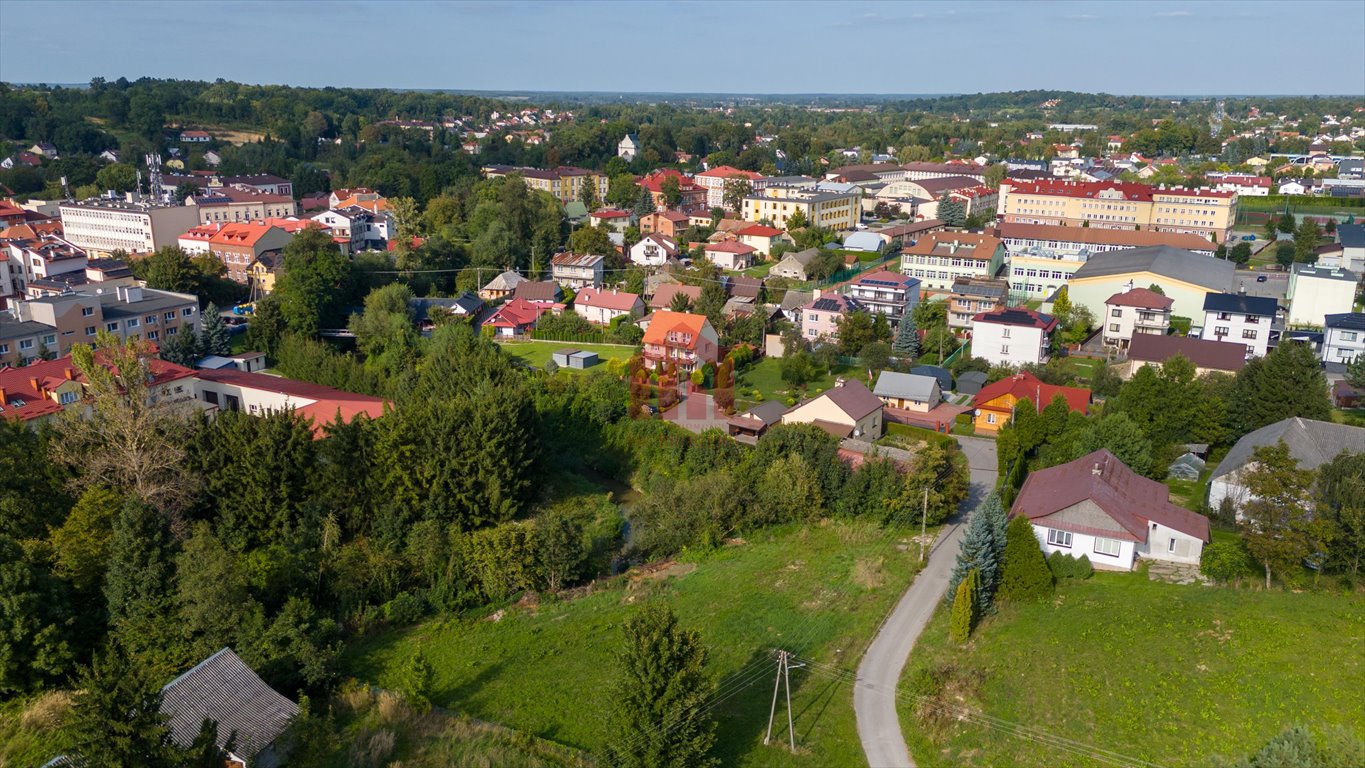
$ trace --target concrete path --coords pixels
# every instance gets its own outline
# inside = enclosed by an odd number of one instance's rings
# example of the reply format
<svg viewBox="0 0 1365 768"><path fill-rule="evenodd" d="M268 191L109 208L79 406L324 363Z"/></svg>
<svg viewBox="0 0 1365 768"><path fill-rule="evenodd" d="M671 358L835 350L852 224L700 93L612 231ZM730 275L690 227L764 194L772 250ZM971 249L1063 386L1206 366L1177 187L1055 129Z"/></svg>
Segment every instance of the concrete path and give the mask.
<svg viewBox="0 0 1365 768"><path fill-rule="evenodd" d="M944 595L968 516L995 486L997 475L996 446L994 440L957 436L956 440L969 460L971 481L969 495L959 511L942 529L924 568L917 576L883 624L860 663L854 688L854 705L860 739L870 768L915 768L900 727L895 691L911 650Z"/></svg>

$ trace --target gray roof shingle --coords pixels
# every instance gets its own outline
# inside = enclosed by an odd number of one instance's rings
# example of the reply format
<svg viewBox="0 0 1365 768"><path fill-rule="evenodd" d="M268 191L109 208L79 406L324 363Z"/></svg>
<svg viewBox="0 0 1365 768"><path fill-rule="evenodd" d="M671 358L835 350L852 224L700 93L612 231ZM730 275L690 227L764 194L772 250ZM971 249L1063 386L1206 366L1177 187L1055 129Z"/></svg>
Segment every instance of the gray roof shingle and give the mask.
<svg viewBox="0 0 1365 768"><path fill-rule="evenodd" d="M1214 471L1212 477L1217 478L1242 468L1250 461L1256 448L1275 444L1282 439L1301 469L1314 469L1330 461L1343 452L1365 452L1365 428L1292 417L1266 426L1245 435L1235 444Z"/></svg>
<svg viewBox="0 0 1365 768"><path fill-rule="evenodd" d="M902 373L891 371L882 371L878 377L873 392L878 397L902 398L928 402L934 399L934 389L938 382L936 378L930 376Z"/></svg>
<svg viewBox="0 0 1365 768"><path fill-rule="evenodd" d="M299 710L297 704L277 692L268 685L227 646L163 687L161 711L170 717L168 725L175 743L187 747L194 741L205 718L218 722L218 745L224 744L231 733L236 732L236 753L250 758L267 748L282 734Z"/></svg>
<svg viewBox="0 0 1365 768"><path fill-rule="evenodd" d="M1234 281L1235 266L1231 262L1168 246L1151 246L1125 250L1104 252L1094 255L1074 273L1073 280L1141 272L1149 272L1221 292L1230 290Z"/></svg>

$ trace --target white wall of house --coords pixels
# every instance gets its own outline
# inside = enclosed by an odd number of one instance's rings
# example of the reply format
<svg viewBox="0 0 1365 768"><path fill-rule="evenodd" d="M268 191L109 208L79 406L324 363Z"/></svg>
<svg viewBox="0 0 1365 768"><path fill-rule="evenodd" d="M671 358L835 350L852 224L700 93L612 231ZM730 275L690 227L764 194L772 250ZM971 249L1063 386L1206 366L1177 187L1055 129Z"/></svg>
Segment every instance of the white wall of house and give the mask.
<svg viewBox="0 0 1365 768"><path fill-rule="evenodd" d="M1035 363L1045 363L1049 358L1049 335L1039 328L972 321L972 355L988 360L991 364L1016 366Z"/></svg>
<svg viewBox="0 0 1365 768"><path fill-rule="evenodd" d="M255 415L263 415L268 412L301 408L316 403L312 399L296 397L277 392L263 390L226 383L195 379L195 398L205 402L211 402L208 393L217 395L217 404L220 410L227 410L227 396L236 397L239 403L238 408L243 412Z"/></svg>
<svg viewBox="0 0 1365 768"><path fill-rule="evenodd" d="M852 426L858 436L880 437L882 432L882 411L878 409L858 420L854 420L826 396L822 395L802 405L798 406L782 416L782 424L794 424L811 423L818 421Z"/></svg>
<svg viewBox="0 0 1365 768"><path fill-rule="evenodd" d="M1085 534L1056 530L1043 525L1033 524L1033 530L1046 557L1056 551L1078 558L1085 554L1096 569L1104 570L1130 571L1133 566L1137 549L1136 542L1118 539L1111 539ZM1108 554L1116 550L1117 554Z"/></svg>
<svg viewBox="0 0 1365 768"><path fill-rule="evenodd" d="M1287 323L1291 326L1323 326L1326 314L1348 313L1353 310L1357 283L1355 279L1344 279L1313 275L1305 270L1296 269L1291 273L1287 293L1289 304Z"/></svg>
<svg viewBox="0 0 1365 768"><path fill-rule="evenodd" d="M1341 328L1328 328L1325 333L1322 357L1323 362L1338 363L1348 363L1354 361L1356 357L1365 353L1365 332Z"/></svg>
<svg viewBox="0 0 1365 768"><path fill-rule="evenodd" d="M1203 314L1203 328L1201 334L1201 339L1243 344L1247 347L1247 358L1264 356L1268 349L1268 343L1273 317L1260 315L1250 315L1233 312L1222 312L1208 311Z"/></svg>
<svg viewBox="0 0 1365 768"><path fill-rule="evenodd" d="M1118 345L1125 345L1131 341L1135 332L1149 334L1164 335L1169 327L1169 310L1144 308L1122 305L1106 305L1106 313L1103 319L1103 340L1105 344ZM1143 325L1137 329L1137 321L1141 316Z"/></svg>
<svg viewBox="0 0 1365 768"><path fill-rule="evenodd" d="M1202 554L1203 542L1197 538L1154 522L1149 522L1147 543L1138 546L1137 553L1142 559L1156 560L1194 565L1199 565ZM1096 559L1092 554L1091 559Z"/></svg>
<svg viewBox="0 0 1365 768"><path fill-rule="evenodd" d="M590 322L603 325L607 325L617 317L634 314L629 311L617 310L599 306L586 306L575 302L573 311L582 316Z"/></svg>

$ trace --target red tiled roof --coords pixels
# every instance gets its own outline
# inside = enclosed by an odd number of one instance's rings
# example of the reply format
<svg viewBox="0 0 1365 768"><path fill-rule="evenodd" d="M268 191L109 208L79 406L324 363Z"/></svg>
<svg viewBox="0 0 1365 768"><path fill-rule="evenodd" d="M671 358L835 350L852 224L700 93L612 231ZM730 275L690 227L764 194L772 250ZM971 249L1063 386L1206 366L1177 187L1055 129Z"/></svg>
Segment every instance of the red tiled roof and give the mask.
<svg viewBox="0 0 1365 768"><path fill-rule="evenodd" d="M534 324L538 319L548 308L544 305L531 302L521 298L515 298L501 306L489 317L485 324L494 327L519 327Z"/></svg>
<svg viewBox="0 0 1365 768"><path fill-rule="evenodd" d="M696 187L696 183L675 169L663 169L647 175L641 179L640 184L655 193L662 192L662 185L664 180L669 177L673 177L678 180L680 190L688 190Z"/></svg>
<svg viewBox="0 0 1365 768"><path fill-rule="evenodd" d="M1022 372L985 386L975 396L972 403L976 407L986 407L991 401L1006 395L1011 395L1017 399L1029 398L1037 409L1040 413L1059 394L1065 399L1071 411L1085 414L1091 398L1091 391L1087 389L1046 384L1030 373Z"/></svg>
<svg viewBox="0 0 1365 768"><path fill-rule="evenodd" d="M628 218L633 214L629 211L610 209L601 209L591 213L589 216L602 219Z"/></svg>
<svg viewBox="0 0 1365 768"><path fill-rule="evenodd" d="M751 254L757 251L755 247L735 241L724 241L707 245L704 250L707 252L716 252L740 254Z"/></svg>
<svg viewBox="0 0 1365 768"><path fill-rule="evenodd" d="M576 296L573 302L577 305L597 307L618 311L630 311L640 298L638 294L626 292L601 290L593 288L583 288Z"/></svg>
<svg viewBox="0 0 1365 768"><path fill-rule="evenodd" d="M1173 299L1146 288L1134 288L1124 292L1115 294L1105 301L1107 305L1123 306L1153 309L1170 309L1173 305Z"/></svg>
<svg viewBox="0 0 1365 768"><path fill-rule="evenodd" d="M224 245L254 247L262 237L275 228L271 225L261 222L236 222L225 224L209 238L209 242L218 245Z"/></svg>
<svg viewBox="0 0 1365 768"><path fill-rule="evenodd" d="M380 417L393 403L382 398L344 391L321 385L255 372L248 373L234 368L203 370L192 373L202 380L233 385L254 390L272 392L314 401L310 404L296 407L294 412L311 420L315 436L322 436L324 427L334 421L339 416L348 423L361 413L373 419Z"/></svg>
<svg viewBox="0 0 1365 768"><path fill-rule="evenodd" d="M1012 507L1010 516L1023 516L1032 521L1041 519L1086 500L1091 501L1122 528L1122 534L1064 521L1047 521L1047 526L1079 533L1125 539L1141 543L1147 540L1149 523L1157 523L1207 542L1211 540L1208 518L1170 503L1168 486L1136 474L1106 449L1101 449L1071 462L1030 473Z"/></svg>
<svg viewBox="0 0 1365 768"><path fill-rule="evenodd" d="M69 380L84 382L84 378L68 355L54 360L38 361L20 368L0 368L1 417L31 420L62 411L63 407L51 398L47 392ZM158 385L195 376L195 372L182 366L152 357L145 360L152 377L151 385ZM145 347L146 354L154 354L155 346L149 343ZM24 406L15 406L16 401L24 401ZM97 360L103 355L97 354Z"/></svg>
<svg viewBox="0 0 1365 768"><path fill-rule="evenodd" d="M739 236L746 236L771 238L784 234L783 230L758 224L753 225L737 230L733 233Z"/></svg>
<svg viewBox="0 0 1365 768"><path fill-rule="evenodd" d="M722 165L697 174L698 177L719 178L726 179L738 177L750 180L758 180L764 178L762 174L755 172L742 170L726 165Z"/></svg>
<svg viewBox="0 0 1365 768"><path fill-rule="evenodd" d="M682 313L665 310L661 310L654 313L643 339L644 344L664 345L689 349L694 349L700 339L701 332L708 322L706 316L690 313ZM687 341L668 341L669 333L687 334Z"/></svg>

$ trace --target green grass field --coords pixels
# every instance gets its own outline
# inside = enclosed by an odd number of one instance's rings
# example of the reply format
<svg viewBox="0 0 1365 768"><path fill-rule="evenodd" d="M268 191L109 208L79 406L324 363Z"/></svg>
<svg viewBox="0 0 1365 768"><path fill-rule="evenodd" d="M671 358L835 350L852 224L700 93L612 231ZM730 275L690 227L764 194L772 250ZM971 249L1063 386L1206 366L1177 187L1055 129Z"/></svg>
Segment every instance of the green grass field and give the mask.
<svg viewBox="0 0 1365 768"><path fill-rule="evenodd" d="M568 348L597 353L602 365L609 360L626 360L633 356L638 348L624 345L582 344L572 342L554 341L514 341L499 343L505 352L536 368L544 368L555 351ZM599 370L600 365L587 370ZM560 370L571 370L562 366Z"/></svg>
<svg viewBox="0 0 1365 768"><path fill-rule="evenodd" d="M1291 725L1342 726L1365 738L1365 600L1358 596L1172 585L1150 581L1143 574L1098 574L1088 581L1063 584L1051 602L1008 608L985 620L964 648L949 643L946 611L939 610L917 645L902 681L901 720L914 755L922 766L995 765L1030 767L1092 766L1098 764L998 730L950 720L929 735L905 698L918 671L948 663L957 666L951 693L958 702L992 716L1169 767L1209 765L1212 755L1243 756Z"/></svg>
<svg viewBox="0 0 1365 768"><path fill-rule="evenodd" d="M722 680L745 668L749 684L717 707L719 757L726 766L824 766L857 764L861 759L848 685L794 671L791 677L798 747L795 757L784 747L762 745L772 690L770 648L793 647L822 662L852 668L882 620L918 568L910 532L888 536L873 526L833 522L770 529L739 545L726 547L695 563L675 563L650 574L617 579L576 600L510 608L498 619L437 620L411 629L380 635L356 644L345 658L346 671L363 680L389 685L391 667L419 646L434 668L434 703L580 749L599 749L607 735L608 694L616 673L612 653L622 644L621 625L636 605L653 600L667 601L686 626L696 629L711 651L709 670Z"/></svg>
<svg viewBox="0 0 1365 768"><path fill-rule="evenodd" d="M736 399L745 408L758 401L752 395L752 390L756 389L761 393L763 400L784 399L790 396L801 400L801 392L791 390L781 377L781 358L765 357L738 375ZM826 390L833 386L836 378L840 376L866 376L866 372L854 366L837 365L832 374L824 375L807 385L806 396Z"/></svg>

